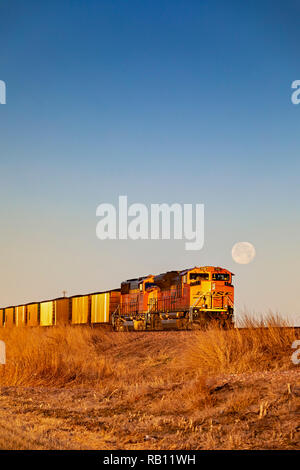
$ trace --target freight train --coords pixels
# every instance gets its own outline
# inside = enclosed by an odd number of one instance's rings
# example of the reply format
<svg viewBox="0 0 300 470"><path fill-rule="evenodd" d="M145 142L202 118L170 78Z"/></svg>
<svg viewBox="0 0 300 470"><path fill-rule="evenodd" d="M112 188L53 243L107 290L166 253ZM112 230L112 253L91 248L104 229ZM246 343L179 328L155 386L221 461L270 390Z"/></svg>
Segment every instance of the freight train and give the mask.
<svg viewBox="0 0 300 470"><path fill-rule="evenodd" d="M108 325L117 331L136 330L160 330L169 328L180 329L189 329L194 323L202 327L215 320L225 327L233 327L234 299L234 287L232 283L233 273L220 267L204 266L178 271L171 271L156 275L150 275L124 281L119 288L106 291L29 303L24 305L11 306L0 309L0 327L24 327L66 325Z"/></svg>

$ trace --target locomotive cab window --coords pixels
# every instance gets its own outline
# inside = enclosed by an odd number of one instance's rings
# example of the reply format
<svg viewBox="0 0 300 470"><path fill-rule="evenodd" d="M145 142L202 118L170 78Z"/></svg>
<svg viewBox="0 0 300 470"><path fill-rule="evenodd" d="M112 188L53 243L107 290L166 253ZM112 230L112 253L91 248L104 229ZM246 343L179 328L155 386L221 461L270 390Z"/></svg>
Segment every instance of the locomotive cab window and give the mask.
<svg viewBox="0 0 300 470"><path fill-rule="evenodd" d="M209 278L209 273L190 273L190 280L200 281L203 280L208 280Z"/></svg>
<svg viewBox="0 0 300 470"><path fill-rule="evenodd" d="M213 280L220 281L229 281L230 279L230 275L226 273L213 273L212 278Z"/></svg>
<svg viewBox="0 0 300 470"><path fill-rule="evenodd" d="M150 289L148 288L156 287L156 284L152 282L146 282L145 285L145 290Z"/></svg>

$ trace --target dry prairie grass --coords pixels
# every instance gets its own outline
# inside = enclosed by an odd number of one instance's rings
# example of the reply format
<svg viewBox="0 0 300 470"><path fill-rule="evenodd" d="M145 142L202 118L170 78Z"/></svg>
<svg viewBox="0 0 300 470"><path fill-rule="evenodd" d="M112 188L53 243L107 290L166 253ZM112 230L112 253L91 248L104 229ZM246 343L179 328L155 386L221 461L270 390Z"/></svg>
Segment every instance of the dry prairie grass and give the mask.
<svg viewBox="0 0 300 470"><path fill-rule="evenodd" d="M259 371L279 368L290 365L291 345L295 338L295 331L278 318L271 316L263 323L246 318L242 328L238 329L225 330L219 329L217 325L213 325L205 332L199 332L192 340L187 360L189 367L200 369L202 373L210 374L225 373L238 373Z"/></svg>
<svg viewBox="0 0 300 470"><path fill-rule="evenodd" d="M5 341L7 352L7 363L0 371L0 385L18 386L22 385L27 386L63 386L84 384L95 385L104 377L110 375L112 371L109 360L97 353L97 343L100 337L89 328L82 328L68 328L38 329L16 328L4 329L0 334L1 339Z"/></svg>
<svg viewBox="0 0 300 470"><path fill-rule="evenodd" d="M299 368L291 363L291 345L296 335L294 330L286 327L278 328L278 321L272 317L264 327L248 322L248 330L220 330L214 325L206 331L117 333L86 327L75 327L44 329L0 329L0 338L7 344L7 364L0 368L0 448L17 448L164 449L299 448Z"/></svg>

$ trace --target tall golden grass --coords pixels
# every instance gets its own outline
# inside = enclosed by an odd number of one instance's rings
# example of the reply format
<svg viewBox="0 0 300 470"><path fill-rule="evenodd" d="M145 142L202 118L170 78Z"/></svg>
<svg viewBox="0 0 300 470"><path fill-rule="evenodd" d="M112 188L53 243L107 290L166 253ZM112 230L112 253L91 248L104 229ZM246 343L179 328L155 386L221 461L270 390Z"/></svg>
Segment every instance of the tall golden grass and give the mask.
<svg viewBox="0 0 300 470"><path fill-rule="evenodd" d="M95 385L104 377L110 375L112 370L108 360L97 353L97 346L100 336L88 327L73 328L69 327L58 327L49 329L37 328L13 328L1 330L0 337L6 344L7 357L6 364L0 368L0 385L21 386L43 385L48 386L53 385L58 386L86 384Z"/></svg>
<svg viewBox="0 0 300 470"><path fill-rule="evenodd" d="M292 353L291 345L295 338L295 333L293 329L280 325L276 319L270 318L265 326L247 320L245 329L222 330L213 324L207 331L172 332L118 333L87 327L23 328L8 328L0 329L0 339L5 340L7 351L7 362L5 366L0 366L0 385L13 386L54 386L59 387L77 385L92 386L101 386L104 380L113 384L149 384L155 371L155 380L162 382L167 379L167 374L180 380L186 374L192 374L196 371L198 377L226 373L239 373L293 366L290 358ZM164 377L158 373L159 369L163 370Z"/></svg>
<svg viewBox="0 0 300 470"><path fill-rule="evenodd" d="M222 330L216 324L212 325L206 332L199 331L192 340L190 348L186 357L186 361L189 367L197 369L203 373L209 374L226 373L239 373L250 372L273 369L279 369L286 366L292 366L291 359L292 350L291 346L296 336L294 329L288 326L286 322L277 317L271 315L263 321L259 321L246 317L243 322L242 327L238 329Z"/></svg>

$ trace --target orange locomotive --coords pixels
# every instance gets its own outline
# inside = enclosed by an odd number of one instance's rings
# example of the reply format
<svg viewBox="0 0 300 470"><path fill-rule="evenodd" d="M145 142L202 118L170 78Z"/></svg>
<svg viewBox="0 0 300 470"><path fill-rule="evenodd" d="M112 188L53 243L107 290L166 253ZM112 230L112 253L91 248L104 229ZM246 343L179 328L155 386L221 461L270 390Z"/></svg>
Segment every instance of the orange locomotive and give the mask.
<svg viewBox="0 0 300 470"><path fill-rule="evenodd" d="M197 267L181 271L171 271L156 276L152 275L128 280L121 284L121 291L120 304L112 318L113 327L117 330L133 329L140 330L151 330L162 329L170 327L180 329L189 327L193 322L203 326L215 319L223 326L233 326L234 288L232 284L233 273L225 269L218 267L207 266L205 267Z"/></svg>

